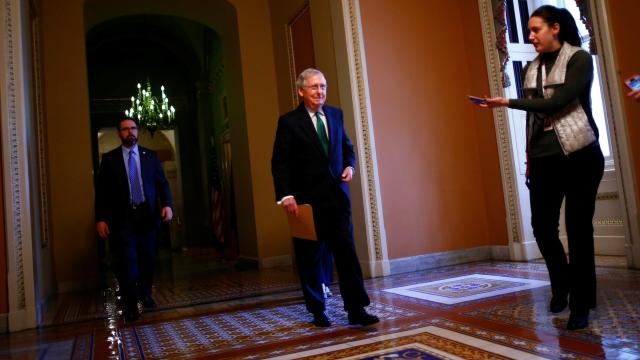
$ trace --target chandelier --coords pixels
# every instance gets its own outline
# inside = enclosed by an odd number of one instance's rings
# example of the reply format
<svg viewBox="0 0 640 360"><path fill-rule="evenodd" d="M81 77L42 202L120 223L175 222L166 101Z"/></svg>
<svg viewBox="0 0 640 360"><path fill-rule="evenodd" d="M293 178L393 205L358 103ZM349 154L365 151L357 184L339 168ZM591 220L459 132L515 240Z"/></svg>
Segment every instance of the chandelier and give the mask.
<svg viewBox="0 0 640 360"><path fill-rule="evenodd" d="M148 130L153 135L156 130L165 130L175 128L175 108L169 105L169 101L164 91L164 86L161 86L161 102L152 94L150 82L147 79L146 89L142 89L141 83L137 83L137 97L131 96L131 108L125 111L126 116L137 120L140 127Z"/></svg>

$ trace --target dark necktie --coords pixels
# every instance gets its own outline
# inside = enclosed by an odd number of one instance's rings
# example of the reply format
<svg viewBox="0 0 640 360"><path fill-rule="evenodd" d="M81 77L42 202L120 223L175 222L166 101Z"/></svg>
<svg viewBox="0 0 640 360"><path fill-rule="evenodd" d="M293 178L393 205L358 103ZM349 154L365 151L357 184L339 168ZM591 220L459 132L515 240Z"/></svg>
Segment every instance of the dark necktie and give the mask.
<svg viewBox="0 0 640 360"><path fill-rule="evenodd" d="M134 152L132 149L129 153L128 164L128 173L131 192L132 204L137 205L143 202L143 196L138 174L137 164L134 157Z"/></svg>
<svg viewBox="0 0 640 360"><path fill-rule="evenodd" d="M329 147L329 141L325 127L320 115L320 112L316 112L316 128L320 142L324 151L325 155L328 155Z"/></svg>

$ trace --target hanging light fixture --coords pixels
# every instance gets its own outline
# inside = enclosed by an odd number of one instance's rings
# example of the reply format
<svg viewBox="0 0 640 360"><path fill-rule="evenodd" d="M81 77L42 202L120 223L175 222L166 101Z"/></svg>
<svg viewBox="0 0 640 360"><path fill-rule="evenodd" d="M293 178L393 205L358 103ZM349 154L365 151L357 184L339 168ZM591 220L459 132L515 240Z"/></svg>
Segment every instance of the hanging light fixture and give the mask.
<svg viewBox="0 0 640 360"><path fill-rule="evenodd" d="M130 109L125 110L125 115L137 120L140 127L148 130L153 135L156 130L166 130L175 128L175 108L169 105L169 100L165 93L165 88L161 85L161 99L160 101L152 94L149 80L148 79L144 90L139 82L137 85L137 97L132 96Z"/></svg>

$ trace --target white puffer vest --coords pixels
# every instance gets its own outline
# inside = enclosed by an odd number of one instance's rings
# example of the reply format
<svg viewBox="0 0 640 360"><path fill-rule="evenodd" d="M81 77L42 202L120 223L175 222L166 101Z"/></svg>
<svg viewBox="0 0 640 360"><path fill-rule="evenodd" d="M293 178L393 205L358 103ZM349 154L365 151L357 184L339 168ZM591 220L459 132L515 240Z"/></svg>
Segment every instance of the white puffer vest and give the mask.
<svg viewBox="0 0 640 360"><path fill-rule="evenodd" d="M596 139L595 133L589 122L588 117L581 104L579 98L576 98L565 107L547 118L552 124L564 153L567 155L583 148L593 143ZM565 42L562 47L554 64L551 70L547 75L546 82L544 86L544 97L549 98L553 95L555 88L564 84L568 62L573 55L582 49ZM527 98L533 98L537 90L537 73L540 66L541 57L539 54L529 66L526 73L523 86L525 94ZM529 112L528 119L528 142L532 134L533 118L534 114Z"/></svg>

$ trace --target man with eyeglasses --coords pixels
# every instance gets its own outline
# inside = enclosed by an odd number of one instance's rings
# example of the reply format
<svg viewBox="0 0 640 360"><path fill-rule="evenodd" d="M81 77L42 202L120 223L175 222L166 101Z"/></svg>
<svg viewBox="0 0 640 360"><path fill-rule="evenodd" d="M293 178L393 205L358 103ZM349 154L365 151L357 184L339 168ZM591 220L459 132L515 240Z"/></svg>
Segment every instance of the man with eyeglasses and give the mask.
<svg viewBox="0 0 640 360"><path fill-rule="evenodd" d="M351 205L348 184L354 175L355 157L352 145L344 129L343 114L341 109L325 105L327 85L324 75L318 70L310 68L303 71L296 80L297 92L303 102L294 110L281 116L278 122L271 163L277 203L290 215L298 215L298 204L310 204L313 210L317 241L294 238L293 242L299 276L307 310L313 315L313 323L318 327L327 327L332 324L325 312L325 300L322 283L323 275L322 259L329 250L333 255L338 274L340 291L350 325L370 325L380 321L377 317L366 312L365 307L371 303L364 286L362 273L355 250L351 217Z"/></svg>
<svg viewBox="0 0 640 360"><path fill-rule="evenodd" d="M123 307L123 314L126 321L133 321L139 318L138 301L147 309L157 307L151 294L157 235L160 228L160 220L169 222L172 218L172 198L168 182L156 153L138 145L138 124L133 118L123 118L118 123L118 132L122 145L104 154L100 166L96 187L95 205L96 227L98 235L108 241L115 260L114 271L119 284Z"/></svg>

